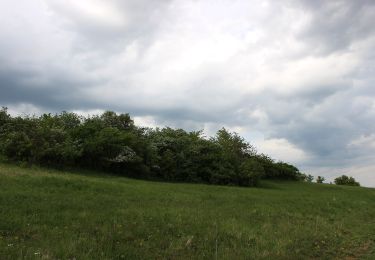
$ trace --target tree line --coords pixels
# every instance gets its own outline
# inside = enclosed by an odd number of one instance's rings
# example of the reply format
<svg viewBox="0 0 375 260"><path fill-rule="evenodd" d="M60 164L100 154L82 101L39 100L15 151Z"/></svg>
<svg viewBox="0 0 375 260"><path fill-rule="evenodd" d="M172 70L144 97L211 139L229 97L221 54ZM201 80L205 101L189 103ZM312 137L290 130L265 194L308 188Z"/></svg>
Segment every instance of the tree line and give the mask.
<svg viewBox="0 0 375 260"><path fill-rule="evenodd" d="M306 179L306 175L302 174L297 167L281 161L276 161L264 154L259 154L256 149L236 133L230 132L224 128L220 129L214 137L205 137L201 131L194 131L188 132L182 129L162 128L149 128L139 127L135 125L129 114L118 114L109 110L99 115L85 117L69 112L63 112L59 114L44 114L40 116L20 116L12 117L5 108L1 108L0 113L0 155L4 160L54 167L74 167L99 170L137 178L160 180L246 186L256 186L260 179L275 179L302 180Z"/></svg>

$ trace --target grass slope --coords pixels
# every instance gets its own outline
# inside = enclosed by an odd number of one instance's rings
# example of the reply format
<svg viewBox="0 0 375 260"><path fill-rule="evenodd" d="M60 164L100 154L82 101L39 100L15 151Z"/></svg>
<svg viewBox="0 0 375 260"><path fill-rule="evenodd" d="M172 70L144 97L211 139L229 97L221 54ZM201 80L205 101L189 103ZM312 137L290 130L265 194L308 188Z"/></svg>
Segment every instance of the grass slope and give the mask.
<svg viewBox="0 0 375 260"><path fill-rule="evenodd" d="M186 184L176 184L141 181L126 178L85 173L69 173L36 168L27 169L0 163L0 259L34 258L51 259L61 258L66 259L187 259L251 259L255 258L276 259L337 258L354 259L358 258L375 259L375 189L288 182L264 182L261 188L248 188Z"/></svg>

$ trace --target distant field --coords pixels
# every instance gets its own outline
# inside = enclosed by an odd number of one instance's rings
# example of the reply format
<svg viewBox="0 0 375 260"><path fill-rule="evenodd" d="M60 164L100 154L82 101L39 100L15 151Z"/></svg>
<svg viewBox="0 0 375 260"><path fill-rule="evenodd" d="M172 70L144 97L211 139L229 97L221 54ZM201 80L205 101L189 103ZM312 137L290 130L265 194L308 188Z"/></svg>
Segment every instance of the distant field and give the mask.
<svg viewBox="0 0 375 260"><path fill-rule="evenodd" d="M246 188L192 184L177 184L142 181L87 172L62 172L36 168L27 169L0 163L0 259L38 258L45 259L201 259L304 259L308 258L375 259L375 189L295 182L279 182L263 181L261 188Z"/></svg>

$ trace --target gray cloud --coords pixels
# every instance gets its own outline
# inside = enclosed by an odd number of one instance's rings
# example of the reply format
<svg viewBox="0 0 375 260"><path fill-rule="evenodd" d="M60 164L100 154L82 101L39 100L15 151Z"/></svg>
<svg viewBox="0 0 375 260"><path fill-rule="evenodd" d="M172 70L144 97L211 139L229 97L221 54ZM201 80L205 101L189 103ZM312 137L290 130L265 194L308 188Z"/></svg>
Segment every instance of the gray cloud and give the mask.
<svg viewBox="0 0 375 260"><path fill-rule="evenodd" d="M111 53L116 54L121 51L124 47L135 42L145 48L153 42L159 28L167 18L165 14L172 0L152 1L138 0L124 1L114 0L109 2L97 1L84 1L80 3L73 1L69 4L64 1L57 0L47 1L48 9L60 18L61 26L67 30L74 33L75 39L75 51L84 52L88 49L103 52L105 56Z"/></svg>
<svg viewBox="0 0 375 260"><path fill-rule="evenodd" d="M325 55L334 52L342 51L350 47L353 42L365 39L370 36L375 32L375 28L371 25L375 19L375 2L370 0L353 1L347 0L325 1L317 1L303 0L298 2L302 4L306 11L311 13L311 19L303 32L301 32L299 36L304 40L310 41L314 47L315 52Z"/></svg>
<svg viewBox="0 0 375 260"><path fill-rule="evenodd" d="M223 125L237 131L252 140L253 136L260 150L264 149L295 163L303 169L319 172L319 167L332 170L346 168L355 173L355 166L362 165L362 172L373 167L375 115L375 54L373 50L375 43L374 21L375 5L373 1L312 1L304 0L266 1L134 1L34 1L18 0L0 3L0 55L0 105L25 108L31 104L41 111L56 112L63 110L93 111L107 109L130 113L141 120L149 119L156 125L169 125L191 129L205 129L210 134Z"/></svg>

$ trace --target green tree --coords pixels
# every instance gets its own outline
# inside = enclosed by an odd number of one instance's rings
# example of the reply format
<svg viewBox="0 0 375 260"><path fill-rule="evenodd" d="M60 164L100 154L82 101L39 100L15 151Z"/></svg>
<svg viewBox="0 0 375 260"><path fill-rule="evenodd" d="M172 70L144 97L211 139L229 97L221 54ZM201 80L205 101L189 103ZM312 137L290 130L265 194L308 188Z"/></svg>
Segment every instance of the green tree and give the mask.
<svg viewBox="0 0 375 260"><path fill-rule="evenodd" d="M313 181L314 177L310 174L306 175L306 176L305 180L310 183Z"/></svg>
<svg viewBox="0 0 375 260"><path fill-rule="evenodd" d="M321 176L317 176L316 182L319 183L323 183L325 180L325 178Z"/></svg>
<svg viewBox="0 0 375 260"><path fill-rule="evenodd" d="M169 127L152 129L136 127L128 114L117 114L111 111L107 111L100 115L88 117L81 117L74 113L64 112L57 114L45 114L38 116L11 117L8 113L6 108L1 108L0 113L0 157L4 159L59 167L64 166L73 166L99 169L124 174L135 177L177 181L198 182L247 186L256 186L261 178L300 180L305 176L294 166L283 162L276 162L271 158L262 154L257 154L256 149L236 133L232 133L223 128L218 131L214 137L206 138L201 131L188 132L182 129L173 129Z"/></svg>
<svg viewBox="0 0 375 260"><path fill-rule="evenodd" d="M238 185L243 186L257 186L259 182L259 181L264 174L264 170L262 166L257 160L253 158L250 158L243 161L240 167L240 173L238 177Z"/></svg>
<svg viewBox="0 0 375 260"><path fill-rule="evenodd" d="M349 177L345 175L342 175L342 176L335 178L334 183L337 185L343 185L356 186L360 186L360 183L356 181L353 177Z"/></svg>

